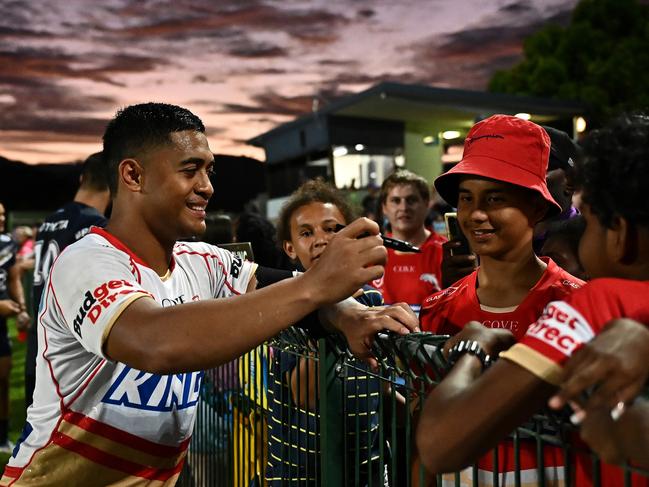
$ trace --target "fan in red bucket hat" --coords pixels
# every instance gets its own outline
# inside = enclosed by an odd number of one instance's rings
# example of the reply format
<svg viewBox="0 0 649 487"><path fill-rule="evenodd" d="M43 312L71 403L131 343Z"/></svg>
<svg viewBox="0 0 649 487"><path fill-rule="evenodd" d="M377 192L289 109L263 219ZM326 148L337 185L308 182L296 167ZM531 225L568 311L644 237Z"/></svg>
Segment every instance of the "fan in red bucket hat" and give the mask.
<svg viewBox="0 0 649 487"><path fill-rule="evenodd" d="M434 182L435 187L441 196L451 205L457 206L459 180L462 175L474 175L512 184L538 192L548 204L546 218L558 214L562 211L560 206L551 196L546 183L546 175L550 151L550 139L545 130L537 124L510 115L494 115L472 126L465 140L463 156L461 161L447 172L439 176Z"/></svg>

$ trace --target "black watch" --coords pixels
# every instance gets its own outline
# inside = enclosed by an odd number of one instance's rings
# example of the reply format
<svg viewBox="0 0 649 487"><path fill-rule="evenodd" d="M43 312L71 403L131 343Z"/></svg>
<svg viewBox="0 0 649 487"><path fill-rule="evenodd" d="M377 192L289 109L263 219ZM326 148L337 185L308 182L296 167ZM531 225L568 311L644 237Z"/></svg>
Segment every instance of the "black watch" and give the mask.
<svg viewBox="0 0 649 487"><path fill-rule="evenodd" d="M474 356L479 359L482 365L482 371L486 370L491 365L492 361L490 355L485 352L477 341L473 340L459 340L449 351L447 359L449 369L452 368L462 355L467 354L467 353Z"/></svg>

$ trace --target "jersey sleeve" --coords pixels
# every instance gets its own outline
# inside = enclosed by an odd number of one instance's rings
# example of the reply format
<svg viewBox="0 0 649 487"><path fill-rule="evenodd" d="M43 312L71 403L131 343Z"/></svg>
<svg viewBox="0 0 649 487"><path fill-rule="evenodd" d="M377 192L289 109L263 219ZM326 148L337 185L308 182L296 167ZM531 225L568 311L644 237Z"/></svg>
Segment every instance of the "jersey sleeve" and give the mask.
<svg viewBox="0 0 649 487"><path fill-rule="evenodd" d="M104 358L103 345L112 327L123 311L134 301L143 297L153 297L150 293L143 289L135 277L127 255L116 249L98 246L90 248L73 245L64 250L53 266L47 288L47 293L51 297L47 304L49 311L45 309L40 319L46 324L66 326L86 350Z"/></svg>
<svg viewBox="0 0 649 487"><path fill-rule="evenodd" d="M555 385L560 385L562 367L577 349L594 338L598 331L593 321L585 316L587 309L583 306L586 300L582 293L575 293L563 301L555 301L548 304L543 313L534 324L530 326L522 339L507 351L501 353L500 357L507 359L528 370L541 379Z"/></svg>
<svg viewBox="0 0 649 487"><path fill-rule="evenodd" d="M258 265L252 262L245 260L240 256L227 250L208 244L199 244L205 247L204 252L208 255L214 265L213 269L215 280L214 298L243 294L245 293L251 280L254 276Z"/></svg>

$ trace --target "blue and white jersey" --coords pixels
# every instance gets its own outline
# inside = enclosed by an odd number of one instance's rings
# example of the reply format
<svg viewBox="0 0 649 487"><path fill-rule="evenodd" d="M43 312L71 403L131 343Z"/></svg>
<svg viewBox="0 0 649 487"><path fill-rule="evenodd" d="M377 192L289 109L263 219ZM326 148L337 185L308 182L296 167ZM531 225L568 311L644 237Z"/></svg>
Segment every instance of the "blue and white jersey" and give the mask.
<svg viewBox="0 0 649 487"><path fill-rule="evenodd" d="M18 249L15 241L7 234L0 234L0 299L8 299L8 279L9 269L16 263L16 254Z"/></svg>
<svg viewBox="0 0 649 487"><path fill-rule="evenodd" d="M104 352L105 341L113 325L123 311L136 300L145 297L152 298L163 306L172 306L193 301L227 297L245 292L257 266L225 250L203 243L177 243L174 249L172 264L167 274L161 277L117 239L104 230L93 228L89 235L66 248L54 263L46 285L38 323L38 349L34 402L28 411L26 428L0 483L51 485L65 485L72 477L78 485L174 485L180 471L192 431L203 372L166 375L151 374L108 359Z"/></svg>

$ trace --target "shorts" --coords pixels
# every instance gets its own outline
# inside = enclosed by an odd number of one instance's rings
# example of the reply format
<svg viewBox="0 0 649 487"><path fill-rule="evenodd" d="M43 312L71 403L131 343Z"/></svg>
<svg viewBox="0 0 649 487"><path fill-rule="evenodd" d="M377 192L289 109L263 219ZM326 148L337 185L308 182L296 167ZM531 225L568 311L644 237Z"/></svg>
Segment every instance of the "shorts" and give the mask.
<svg viewBox="0 0 649 487"><path fill-rule="evenodd" d="M0 357L11 356L12 351L11 347L11 343L8 336L7 324L5 319L0 318Z"/></svg>

